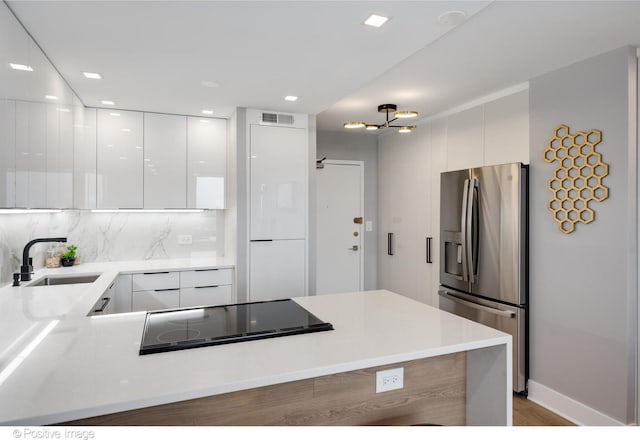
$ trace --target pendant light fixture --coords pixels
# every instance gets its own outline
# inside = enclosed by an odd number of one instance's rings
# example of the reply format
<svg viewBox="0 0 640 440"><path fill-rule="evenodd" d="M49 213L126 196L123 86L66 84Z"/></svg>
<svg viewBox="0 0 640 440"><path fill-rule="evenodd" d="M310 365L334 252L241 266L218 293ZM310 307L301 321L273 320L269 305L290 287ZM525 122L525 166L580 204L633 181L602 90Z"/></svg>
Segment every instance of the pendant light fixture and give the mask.
<svg viewBox="0 0 640 440"><path fill-rule="evenodd" d="M352 129L364 127L366 130L373 131L385 128L398 128L398 133L408 133L417 126L413 125L390 125L398 119L403 119L414 118L418 116L418 111L397 111L397 104L383 104L378 106L378 112L386 114L386 119L384 123L380 124L371 124L360 121L350 121L343 124L345 128Z"/></svg>

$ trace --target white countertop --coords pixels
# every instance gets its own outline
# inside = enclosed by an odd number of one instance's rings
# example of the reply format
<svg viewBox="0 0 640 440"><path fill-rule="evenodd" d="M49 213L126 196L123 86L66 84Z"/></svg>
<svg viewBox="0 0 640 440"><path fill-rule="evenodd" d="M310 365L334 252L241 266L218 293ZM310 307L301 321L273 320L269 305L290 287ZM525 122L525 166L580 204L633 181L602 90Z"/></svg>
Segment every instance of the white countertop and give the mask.
<svg viewBox="0 0 640 440"><path fill-rule="evenodd" d="M219 267L234 267L224 262L182 262L157 260L152 262L108 263L87 264L66 270L81 273L103 273L100 279L89 285L0 288L0 425L42 425L314 377L376 366L509 343L511 336L387 291L375 291L296 298L297 302L321 319L333 323L334 331L298 335L140 356L139 351L145 317L145 312L86 317L88 311L119 272ZM22 329L20 336L11 327L12 321ZM5 337L5 331L14 335L13 340Z"/></svg>

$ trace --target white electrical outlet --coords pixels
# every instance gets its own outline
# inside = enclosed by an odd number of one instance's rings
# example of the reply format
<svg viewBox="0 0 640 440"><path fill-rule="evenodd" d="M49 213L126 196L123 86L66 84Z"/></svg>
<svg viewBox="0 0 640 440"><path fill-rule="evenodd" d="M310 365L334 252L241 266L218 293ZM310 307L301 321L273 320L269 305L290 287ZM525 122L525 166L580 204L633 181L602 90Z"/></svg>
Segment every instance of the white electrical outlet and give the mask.
<svg viewBox="0 0 640 440"><path fill-rule="evenodd" d="M178 244L181 245L189 245L193 243L192 235L179 235L178 238Z"/></svg>
<svg viewBox="0 0 640 440"><path fill-rule="evenodd" d="M380 371L376 371L376 393L379 393L398 389L402 389L404 385L403 380L404 368L393 369Z"/></svg>

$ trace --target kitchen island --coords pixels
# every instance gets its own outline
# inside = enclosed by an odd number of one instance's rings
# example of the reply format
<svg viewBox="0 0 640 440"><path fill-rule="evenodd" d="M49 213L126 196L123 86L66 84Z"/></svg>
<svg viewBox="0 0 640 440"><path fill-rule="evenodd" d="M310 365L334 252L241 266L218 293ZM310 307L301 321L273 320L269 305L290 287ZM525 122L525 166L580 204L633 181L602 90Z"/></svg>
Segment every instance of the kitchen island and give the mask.
<svg viewBox="0 0 640 440"><path fill-rule="evenodd" d="M139 356L145 312L87 317L88 311L112 280L99 280L90 285L0 288L0 313L22 313L11 320L32 324L11 341L3 336L0 363L0 423L7 425L36 425L78 422L82 424L308 424L421 424L511 425L511 336L387 291L374 291L295 298L296 302L321 319L331 323L336 330ZM400 367L404 368L404 388L376 394L376 372ZM230 418L211 418L211 410L223 404L235 410ZM375 419L360 417L373 412Z"/></svg>

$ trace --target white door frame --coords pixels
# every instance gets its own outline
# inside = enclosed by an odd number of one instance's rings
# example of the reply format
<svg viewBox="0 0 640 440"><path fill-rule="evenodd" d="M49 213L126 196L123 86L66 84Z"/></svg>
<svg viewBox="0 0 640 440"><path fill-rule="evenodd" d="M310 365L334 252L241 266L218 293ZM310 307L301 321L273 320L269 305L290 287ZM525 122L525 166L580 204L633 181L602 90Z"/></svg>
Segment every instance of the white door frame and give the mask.
<svg viewBox="0 0 640 440"><path fill-rule="evenodd" d="M360 213L364 220L362 225L360 237L360 259L359 290L364 291L364 265L365 253L364 255L365 245L364 234L366 231L364 209L364 161L341 160L327 159L321 162L322 164L355 166L359 167L360 173Z"/></svg>

